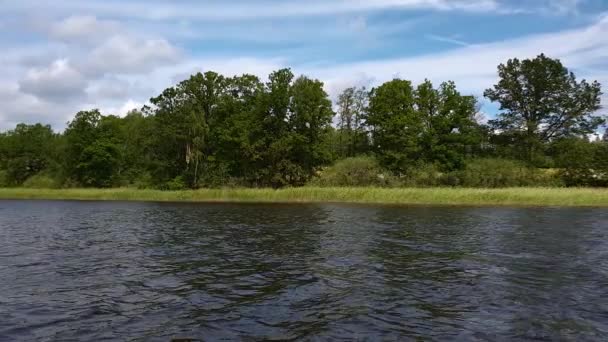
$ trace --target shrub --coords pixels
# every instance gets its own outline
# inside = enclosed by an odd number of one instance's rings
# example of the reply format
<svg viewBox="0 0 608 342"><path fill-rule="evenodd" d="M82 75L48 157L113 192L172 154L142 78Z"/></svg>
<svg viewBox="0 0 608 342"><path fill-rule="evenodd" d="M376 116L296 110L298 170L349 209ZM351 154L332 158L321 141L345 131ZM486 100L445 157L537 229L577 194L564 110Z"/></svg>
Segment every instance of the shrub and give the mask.
<svg viewBox="0 0 608 342"><path fill-rule="evenodd" d="M594 143L579 139L569 139L558 143L557 146L559 152L556 158L557 164L560 168L559 175L567 186L581 186L604 187L608 186L608 157L608 144L603 142Z"/></svg>
<svg viewBox="0 0 608 342"><path fill-rule="evenodd" d="M54 178L48 175L44 174L37 174L30 177L21 185L26 188L45 189L54 189L60 187L60 182Z"/></svg>
<svg viewBox="0 0 608 342"><path fill-rule="evenodd" d="M446 184L455 186L491 188L508 187L533 186L540 186L559 185L554 176L549 173L543 172L536 168L532 168L521 162L512 160L487 158L470 160L462 171L456 171L444 177Z"/></svg>
<svg viewBox="0 0 608 342"><path fill-rule="evenodd" d="M0 170L0 187L8 187L9 185L7 171L3 170Z"/></svg>
<svg viewBox="0 0 608 342"><path fill-rule="evenodd" d="M400 182L402 186L423 187L427 187L438 186L443 185L443 180L444 176L439 170L438 166L434 164L423 164L411 169L405 175L400 178Z"/></svg>
<svg viewBox="0 0 608 342"><path fill-rule="evenodd" d="M163 190L171 190L175 191L179 190L183 190L187 188L186 182L182 176L178 176L173 179L165 183L161 188Z"/></svg>
<svg viewBox="0 0 608 342"><path fill-rule="evenodd" d="M387 172L381 168L376 160L370 157L355 157L338 161L332 166L320 171L316 177L310 182L311 185L322 186L386 186L392 179Z"/></svg>
<svg viewBox="0 0 608 342"><path fill-rule="evenodd" d="M147 189L152 188L154 183L152 175L148 172L142 172L141 174L136 177L133 183L133 187L134 186L138 189Z"/></svg>

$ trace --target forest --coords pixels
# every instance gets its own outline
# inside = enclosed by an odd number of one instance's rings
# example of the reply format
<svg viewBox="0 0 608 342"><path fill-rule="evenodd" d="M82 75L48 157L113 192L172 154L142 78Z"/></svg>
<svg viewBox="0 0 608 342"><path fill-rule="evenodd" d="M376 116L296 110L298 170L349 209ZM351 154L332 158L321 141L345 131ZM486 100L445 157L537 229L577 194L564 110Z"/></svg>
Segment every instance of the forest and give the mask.
<svg viewBox="0 0 608 342"><path fill-rule="evenodd" d="M307 185L328 186L426 187L437 186L480 187L487 188L524 186L587 187L608 187L608 134L596 138L606 122L601 110L601 85L595 81L578 80L560 61L542 54L532 59L512 59L498 66L498 82L484 92L484 99L460 93L455 83L450 81L437 85L427 81L417 85L405 79L393 79L371 89L356 87L345 89L333 103L320 80L297 76L289 69L275 71L264 81L253 75L228 77L212 72L198 73L150 99L149 104L124 116L104 115L97 110L78 111L61 134L43 123L18 125L13 129L0 133L0 187L59 188L91 187L95 188L126 187L172 190L227 187L294 187ZM481 100L496 103L500 111L487 122L480 117Z"/></svg>

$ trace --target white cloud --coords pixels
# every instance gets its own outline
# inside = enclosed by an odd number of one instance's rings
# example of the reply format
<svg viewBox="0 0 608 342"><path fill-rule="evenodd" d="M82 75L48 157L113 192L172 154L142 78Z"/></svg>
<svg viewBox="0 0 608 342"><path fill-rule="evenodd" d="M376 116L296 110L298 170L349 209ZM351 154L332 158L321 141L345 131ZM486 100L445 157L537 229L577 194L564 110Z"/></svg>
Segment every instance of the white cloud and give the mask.
<svg viewBox="0 0 608 342"><path fill-rule="evenodd" d="M90 109L97 108L103 113L107 115L111 114L123 117L131 111L140 109L143 107L144 103L131 99L130 99L116 107L111 106L105 107L97 107L94 105L89 105Z"/></svg>
<svg viewBox="0 0 608 342"><path fill-rule="evenodd" d="M64 59L54 61L49 67L38 69L39 68L30 69L25 76L19 83L19 89L24 92L45 99L53 101L60 101L71 98L77 97L83 94L87 81L80 72L70 65L69 61Z"/></svg>
<svg viewBox="0 0 608 342"><path fill-rule="evenodd" d="M141 73L150 71L157 67L174 62L178 59L180 54L178 50L165 39L138 39L125 35L115 35L100 46L93 50L87 60L83 65L84 72L96 74L115 73Z"/></svg>
<svg viewBox="0 0 608 342"><path fill-rule="evenodd" d="M84 2L80 0L64 0L60 2L52 2L45 6L34 0L21 0L17 2L12 2L5 6L7 10L20 11L26 11L35 6L42 6L48 11L59 11L92 12L110 16L138 18L157 20L178 19L232 20L323 15L332 15L342 13L351 13L387 9L425 9L443 11L489 12L507 12L498 0L326 0L312 0L302 1L296 0L251 2L253 1L232 1L228 7L224 1L186 2L179 6L167 3L145 1L117 2L93 0Z"/></svg>
<svg viewBox="0 0 608 342"><path fill-rule="evenodd" d="M518 13L573 14L579 9L581 0L537 0L533 1L477 0L286 0L232 1L229 6L220 0L187 1L178 6L168 1L131 0L126 2L115 0L67 0L48 2L32 0L11 0L3 2L1 19L11 17L11 24L1 23L13 33L24 32L23 42L13 36L0 42L4 50L0 57L0 82L9 82L0 87L0 130L20 121L52 123L58 129L80 109L100 107L106 113L123 114L197 71L213 70L228 75L251 73L265 79L269 72L290 65L296 74L302 73L321 79L332 96L351 85L372 86L398 75L416 82L429 78L436 83L450 79L455 80L462 91L478 95L496 81L496 65L514 57L532 57L542 52L552 57L559 57L581 77L608 82L608 74L602 69L608 55L608 18L604 17L582 28L491 43L468 46L445 27L438 28L437 16L430 11L455 11L479 14ZM443 32L442 36L427 34L425 42L444 41L443 52L411 56L419 50L413 48L402 58L372 59L397 53L386 53L404 36L404 41L425 38L425 32ZM388 13L394 10L432 10L401 20L379 21L373 14L382 11ZM33 38L31 28L23 18L44 15ZM417 35L403 33L422 26L424 31ZM203 46L202 40L213 42L209 47ZM344 48L344 53L332 51Z"/></svg>
<svg viewBox="0 0 608 342"><path fill-rule="evenodd" d="M364 74L382 81L392 78L397 74L404 78L419 82L427 78L437 82L448 80L455 80L462 90L479 95L496 81L496 66L512 57L529 58L544 53L551 57L562 59L565 65L576 71L599 60L608 58L608 17L604 17L588 27L555 33L535 35L522 38L487 44L483 44L460 48L441 53L398 59L352 63L322 70L309 70L309 72L330 82L343 79L355 70ZM587 75L583 72L578 75L594 79L595 75Z"/></svg>
<svg viewBox="0 0 608 342"><path fill-rule="evenodd" d="M458 39L448 37L432 34L428 34L427 33L426 38L437 41L451 44L463 46L467 46L472 45L468 43Z"/></svg>
<svg viewBox="0 0 608 342"><path fill-rule="evenodd" d="M57 39L70 42L92 43L100 40L117 33L120 31L120 26L117 21L105 20L100 20L91 15L77 15L68 17L60 21L52 23L48 29L50 36Z"/></svg>
<svg viewBox="0 0 608 342"><path fill-rule="evenodd" d="M71 105L64 103L49 102L32 95L21 92L18 84L9 84L0 84L0 99L3 103L0 107L0 129L8 129L13 127L18 123L24 122L29 123L34 123L38 122L47 124L51 124L55 128L62 128L68 120L73 114L66 110Z"/></svg>

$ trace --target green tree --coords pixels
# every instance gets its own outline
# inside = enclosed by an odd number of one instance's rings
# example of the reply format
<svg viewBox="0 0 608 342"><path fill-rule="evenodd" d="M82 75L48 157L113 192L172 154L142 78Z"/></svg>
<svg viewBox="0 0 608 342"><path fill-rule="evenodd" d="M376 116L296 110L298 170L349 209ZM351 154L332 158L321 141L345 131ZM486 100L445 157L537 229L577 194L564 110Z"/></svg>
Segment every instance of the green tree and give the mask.
<svg viewBox="0 0 608 342"><path fill-rule="evenodd" d="M408 171L421 156L422 152L420 142L424 124L422 118L418 113L415 107L415 96L411 81L395 79L371 90L366 122L371 131L373 147L382 165L393 172L402 173Z"/></svg>
<svg viewBox="0 0 608 342"><path fill-rule="evenodd" d="M56 154L54 149L57 136L48 125L37 124L31 125L21 123L17 125L15 129L8 132L2 135L0 146L0 169L6 169L6 181L11 185L20 185L27 179L53 166L55 162L53 158Z"/></svg>
<svg viewBox="0 0 608 342"><path fill-rule="evenodd" d="M119 144L123 138L121 135L120 118L113 116L103 117L98 109L87 111L82 111L76 114L75 118L70 122L65 132L66 140L66 162L67 172L72 180L83 186L98 187L109 187L115 184L120 171L121 151Z"/></svg>
<svg viewBox="0 0 608 342"><path fill-rule="evenodd" d="M601 87L597 81L590 83L584 80L578 82L574 74L564 67L559 60L549 58L542 54L535 58L523 60L512 59L498 67L499 82L492 88L485 91L484 96L493 101L499 103L501 112L491 124L494 129L511 136L524 147L526 158L531 161L541 144L564 137L576 136L580 137L593 132L604 122L604 118L594 115L600 108Z"/></svg>
<svg viewBox="0 0 608 342"><path fill-rule="evenodd" d="M462 169L466 156L472 154L474 148L478 148L482 140L482 131L480 125L476 122L475 117L477 110L476 99L472 96L463 96L458 91L454 82L443 82L438 89L434 89L432 83L428 80L418 86L415 93L416 109L423 122L423 130L421 136L421 143L423 159L428 163L438 163L442 168L449 170Z"/></svg>
<svg viewBox="0 0 608 342"><path fill-rule="evenodd" d="M255 178L257 154L253 137L259 129L259 122L255 119L260 95L263 91L263 86L258 77L251 75L243 75L235 77L226 80L226 91L219 101L216 111L216 118L210 128L210 151L203 174L203 186L214 186L230 184L235 182L244 184Z"/></svg>
<svg viewBox="0 0 608 342"><path fill-rule="evenodd" d="M296 180L300 179L303 171L289 159L295 144L291 134L289 122L292 93L291 86L294 76L290 69L281 69L270 74L264 91L260 96L260 102L256 112L260 124L253 136L253 142L255 146L257 158L257 170L254 184L261 185L279 187L287 185Z"/></svg>
<svg viewBox="0 0 608 342"><path fill-rule="evenodd" d="M224 77L214 72L207 72L195 74L175 87L166 89L162 94L150 100L154 107L144 109L149 113L156 116L158 138L156 144L158 151L157 158L163 162L157 163L156 177L167 181L176 177L183 177L191 187L198 187L200 175L211 148L209 142L210 127L216 119L215 111L226 87L226 81Z"/></svg>
<svg viewBox="0 0 608 342"><path fill-rule="evenodd" d="M80 184L89 187L110 187L116 184L116 179L120 165L120 150L117 145L106 139L100 139L85 147L80 156L79 162L76 166L75 171L78 176L78 180Z"/></svg>
<svg viewBox="0 0 608 342"><path fill-rule="evenodd" d="M367 152L368 140L364 125L364 120L366 113L368 98L368 91L363 87L359 88L355 87L345 89L339 96L337 101L338 113L338 136L340 144L338 153L342 158L349 157Z"/></svg>
<svg viewBox="0 0 608 342"><path fill-rule="evenodd" d="M554 143L552 147L556 164L560 169L560 175L567 186L608 186L608 155L608 144L604 142L590 142L586 139L582 138L564 138Z"/></svg>
<svg viewBox="0 0 608 342"><path fill-rule="evenodd" d="M295 145L293 149L292 159L294 163L298 164L302 169L304 173L303 178L295 183L304 183L312 176L318 167L331 161L331 152L327 145L324 143L323 138L330 126L334 114L331 101L323 88L323 83L318 80L310 79L301 75L293 84L292 89L291 113L289 120L293 133Z"/></svg>

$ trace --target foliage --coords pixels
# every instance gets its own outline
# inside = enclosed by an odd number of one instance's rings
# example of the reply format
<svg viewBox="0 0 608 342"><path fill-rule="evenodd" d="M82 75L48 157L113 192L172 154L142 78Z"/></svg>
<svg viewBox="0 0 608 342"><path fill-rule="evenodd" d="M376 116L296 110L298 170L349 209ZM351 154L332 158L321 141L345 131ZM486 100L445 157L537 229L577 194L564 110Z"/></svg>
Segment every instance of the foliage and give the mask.
<svg viewBox="0 0 608 342"><path fill-rule="evenodd" d="M560 175L564 182L568 186L608 186L608 144L601 142L592 143L584 139L569 138L556 142L553 148L556 152L556 163L560 170Z"/></svg>
<svg viewBox="0 0 608 342"><path fill-rule="evenodd" d="M406 174L420 162L435 164L445 170L455 170L463 167L465 158L481 145L483 130L475 119L476 111L476 101L474 97L461 95L453 82L442 83L437 90L428 79L414 90L410 81L395 79L371 91L367 122L371 128L375 150L384 166L397 173Z"/></svg>
<svg viewBox="0 0 608 342"><path fill-rule="evenodd" d="M339 95L337 103L338 109L338 155L342 158L351 157L369 152L369 141L366 129L366 124L365 120L368 103L368 93L365 87L358 88L356 87L351 87L346 89Z"/></svg>
<svg viewBox="0 0 608 342"><path fill-rule="evenodd" d="M28 178L47 168L52 164L54 153L53 149L56 145L57 136L53 132L50 126L38 124L32 125L22 124L18 124L14 130L9 131L3 135L0 141L0 168L5 168L6 172L6 181L9 185L16 186L20 185Z"/></svg>
<svg viewBox="0 0 608 342"><path fill-rule="evenodd" d="M410 169L406 175L402 176L399 180L399 185L407 187L429 187L447 185L444 184L446 179L445 174L441 172L439 167L436 164L424 163Z"/></svg>
<svg viewBox="0 0 608 342"><path fill-rule="evenodd" d="M379 166L378 162L374 158L362 156L358 157L349 158L339 161L335 164L319 172L317 176L312 180L311 185L324 186L384 186L388 184L388 180L389 174Z"/></svg>
<svg viewBox="0 0 608 342"><path fill-rule="evenodd" d="M117 187L170 189L174 190L233 187L293 187L312 183L325 186L410 186L414 187L451 186L487 187L541 185L608 186L606 161L608 134L602 141L591 143L585 140L588 133L594 133L604 119L598 115L600 86L597 82L578 81L559 61L541 55L533 60L510 60L499 68L500 81L484 95L501 104L501 114L488 125L480 124L478 104L474 97L461 94L453 81L443 82L437 88L428 80L416 85L405 79L394 79L371 89L351 87L338 94L335 109L321 81L304 76L296 76L289 68L272 72L264 82L252 74L229 77L210 71L195 74L153 97L141 111L133 111L122 117L101 114L98 109L78 112L63 133L54 133L50 126L19 124L14 129L0 134L0 186L22 186L61 185L65 187ZM557 169L550 174L531 166Z"/></svg>
<svg viewBox="0 0 608 342"><path fill-rule="evenodd" d="M174 191L179 190L183 190L187 188L186 182L184 180L182 176L178 176L173 179L165 183L162 189L166 190L170 190Z"/></svg>
<svg viewBox="0 0 608 342"><path fill-rule="evenodd" d="M7 170L0 170L0 188L4 187L8 187L10 184L10 182L8 180Z"/></svg>
<svg viewBox="0 0 608 342"><path fill-rule="evenodd" d="M594 115L600 108L601 87L597 81L589 83L585 80L578 82L575 77L559 60L549 58L542 54L535 58L521 61L516 58L498 66L499 82L492 88L486 90L484 95L489 99L500 104L501 113L496 120L491 121L492 127L512 137L514 141L525 149L527 159L531 160L534 152L544 143L560 138L575 136L581 137L594 132L605 121L602 117Z"/></svg>
<svg viewBox="0 0 608 342"><path fill-rule="evenodd" d="M42 173L33 176L29 178L21 185L25 188L42 189L56 189L61 187L61 183L56 179L48 175Z"/></svg>
<svg viewBox="0 0 608 342"><path fill-rule="evenodd" d="M465 169L461 171L457 171L447 175L446 182L450 185L467 187L488 188L513 187L534 186L540 186L557 185L556 181L552 176L542 172L539 169L530 167L524 163L514 160L485 158L486 159L475 159L467 162Z"/></svg>
<svg viewBox="0 0 608 342"><path fill-rule="evenodd" d="M423 123L421 118L416 112L414 105L414 90L410 81L395 79L371 90L366 123L370 126L374 150L378 157L381 164L392 172L401 173L406 172L412 161L421 158L420 133L423 129Z"/></svg>

